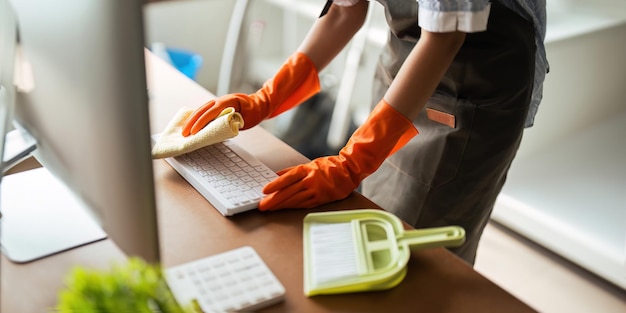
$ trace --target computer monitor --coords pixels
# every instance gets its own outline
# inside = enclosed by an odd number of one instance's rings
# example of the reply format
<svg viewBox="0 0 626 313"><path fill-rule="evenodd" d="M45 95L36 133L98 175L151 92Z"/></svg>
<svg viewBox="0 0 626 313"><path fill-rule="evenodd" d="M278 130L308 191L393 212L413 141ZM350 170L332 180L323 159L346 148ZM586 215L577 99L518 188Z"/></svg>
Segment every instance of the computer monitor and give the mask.
<svg viewBox="0 0 626 313"><path fill-rule="evenodd" d="M4 255L17 262L26 262L77 246L101 239L105 236L96 229L89 229L85 239L71 242L67 247L46 243L65 229L72 231L89 224L83 217L90 217L126 255L140 257L153 264L159 261L159 249L156 205L153 178L147 89L144 54L144 36L142 10L144 0L8 0L14 10L18 25L19 43L17 70L22 78L32 78L32 90L18 91L15 98L14 120L17 128L29 132L37 140L36 158L44 167L40 173L30 171L5 176L2 182L2 210L4 214L0 236ZM27 255L12 258L11 248L19 249L28 244L43 246L41 252L27 251ZM57 181L76 198L68 203L68 198L46 186ZM26 210L20 207L24 200L40 200ZM5 193L6 188L17 188L26 199L18 199L14 191ZM43 179L47 181L39 190L33 187ZM81 207L69 213L68 208L77 204ZM13 222L21 222L23 226L11 227ZM18 179L32 173L32 178ZM14 244L7 240L18 240Z"/></svg>
<svg viewBox="0 0 626 313"><path fill-rule="evenodd" d="M15 91L14 82L14 64L17 34L17 23L14 15L8 3L4 2L0 2L0 66L0 94L0 134L6 133L9 129L11 113L14 103L14 95ZM0 135L0 156L4 155L4 145L5 137Z"/></svg>

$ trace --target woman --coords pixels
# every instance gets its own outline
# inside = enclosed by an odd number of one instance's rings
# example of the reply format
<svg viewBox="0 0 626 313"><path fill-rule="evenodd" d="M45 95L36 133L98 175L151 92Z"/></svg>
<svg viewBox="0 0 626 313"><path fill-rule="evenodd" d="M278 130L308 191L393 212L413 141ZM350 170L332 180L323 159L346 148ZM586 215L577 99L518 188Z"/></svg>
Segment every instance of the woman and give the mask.
<svg viewBox="0 0 626 313"><path fill-rule="evenodd" d="M344 198L362 183L363 194L416 228L457 225L466 229L466 244L451 250L470 264L474 263L478 242L521 140L524 127L530 126L541 97L541 87L547 66L543 44L545 29L545 0L418 0L378 0L384 7L390 31L389 39L381 55L375 79L374 106L371 115L353 134L338 155L318 158L308 163L281 171L279 178L264 187L265 196L258 208L263 211L290 208L309 208ZM368 7L366 0L330 0L296 52L290 56L273 78L254 94L234 94L222 96L201 106L184 125L183 136L195 134L226 107L233 107L242 114L248 129L299 104L319 91L318 73L332 61L364 23Z"/></svg>

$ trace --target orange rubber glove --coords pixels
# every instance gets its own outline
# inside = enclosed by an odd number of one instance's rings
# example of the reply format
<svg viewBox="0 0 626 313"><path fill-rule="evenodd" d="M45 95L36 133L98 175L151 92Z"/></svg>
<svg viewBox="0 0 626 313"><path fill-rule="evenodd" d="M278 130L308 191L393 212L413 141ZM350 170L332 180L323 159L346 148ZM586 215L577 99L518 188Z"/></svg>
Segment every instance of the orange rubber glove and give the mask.
<svg viewBox="0 0 626 313"><path fill-rule="evenodd" d="M212 100L201 106L193 112L183 126L182 135L186 137L195 134L218 116L226 107L232 107L243 116L244 124L242 130L251 128L266 119L276 116L308 99L320 90L318 71L308 56L300 52L296 52L285 61L273 78L266 81L258 91L249 95L239 93L225 95Z"/></svg>
<svg viewBox="0 0 626 313"><path fill-rule="evenodd" d="M375 171L387 157L402 147L413 137L418 133L412 122L393 108L382 99L365 122L353 134L346 145L337 156L322 157L305 164L286 169L279 172L279 177L265 186L263 192L268 195L260 201L259 210L264 211L288 208L312 208L333 201L343 199L356 189L362 180Z"/></svg>

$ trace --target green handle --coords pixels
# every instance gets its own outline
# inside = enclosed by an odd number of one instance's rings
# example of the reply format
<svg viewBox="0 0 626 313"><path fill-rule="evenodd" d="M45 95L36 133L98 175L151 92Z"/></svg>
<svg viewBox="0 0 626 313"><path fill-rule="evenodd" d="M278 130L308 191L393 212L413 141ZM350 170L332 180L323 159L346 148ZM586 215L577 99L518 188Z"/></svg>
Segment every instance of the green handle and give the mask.
<svg viewBox="0 0 626 313"><path fill-rule="evenodd" d="M459 246L465 242L465 231L462 227L456 226L445 226L443 227L439 227L420 229L405 231L397 238L399 243L407 244L411 249L421 249L437 247L454 247Z"/></svg>

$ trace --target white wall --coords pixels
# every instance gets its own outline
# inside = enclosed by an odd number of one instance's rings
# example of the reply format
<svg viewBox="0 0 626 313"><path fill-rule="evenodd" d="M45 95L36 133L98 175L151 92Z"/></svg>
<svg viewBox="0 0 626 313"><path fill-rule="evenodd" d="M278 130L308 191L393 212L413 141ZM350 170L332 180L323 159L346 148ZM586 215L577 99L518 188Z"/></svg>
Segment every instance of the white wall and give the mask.
<svg viewBox="0 0 626 313"><path fill-rule="evenodd" d="M626 181L626 147L624 138L624 123L626 115L626 22L626 1L602 0L601 4L594 2L574 0L548 0L548 31L546 45L550 69L544 85L544 98L533 127L526 130L518 155L511 168L504 188L498 199L491 218L626 290L626 272L624 266L626 262L626 218L624 188Z"/></svg>
<svg viewBox="0 0 626 313"><path fill-rule="evenodd" d="M589 126L626 108L626 98L624 94L626 86L626 22L620 25L594 32L548 42L546 46L550 69L544 85L544 97L537 114L534 126L526 130L524 139L517 156L519 160L544 149L571 133L580 131Z"/></svg>

